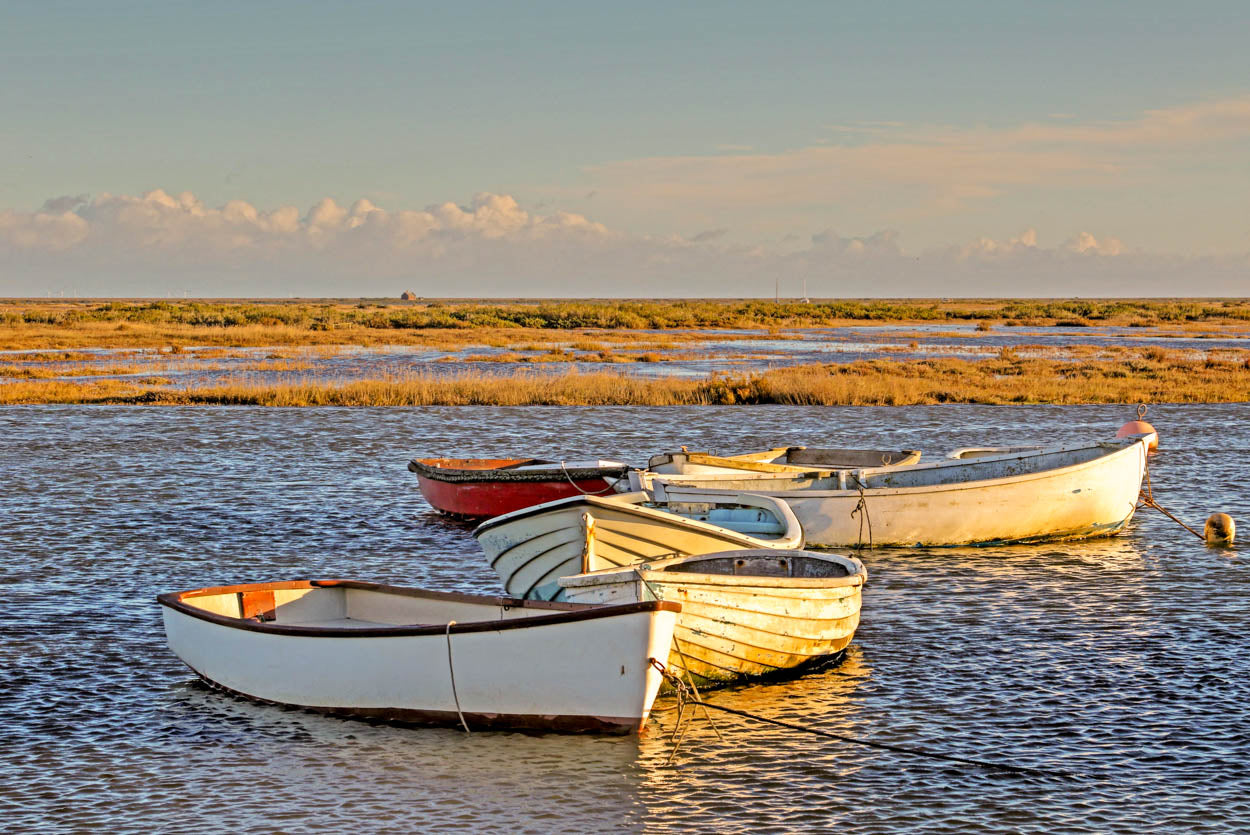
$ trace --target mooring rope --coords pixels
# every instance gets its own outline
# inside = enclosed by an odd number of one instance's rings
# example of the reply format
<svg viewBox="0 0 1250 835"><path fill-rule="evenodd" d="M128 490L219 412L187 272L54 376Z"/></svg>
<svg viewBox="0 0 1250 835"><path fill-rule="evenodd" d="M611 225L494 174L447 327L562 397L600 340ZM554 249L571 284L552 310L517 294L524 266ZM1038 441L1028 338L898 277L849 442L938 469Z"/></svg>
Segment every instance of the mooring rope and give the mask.
<svg viewBox="0 0 1250 835"><path fill-rule="evenodd" d="M872 748L921 757L959 763L987 769L1023 774L1076 779L1079 775L1059 770L1034 768L1005 763L993 762L859 738L763 716L694 698L679 677L654 658L650 658L649 663L658 670L677 692L680 708L688 701L694 701L704 707L792 730ZM678 722L680 727L684 710L678 712ZM676 753L676 746L669 758L670 763ZM675 727L674 736L678 733Z"/></svg>
<svg viewBox="0 0 1250 835"><path fill-rule="evenodd" d="M466 734L471 733L464 716L458 697L455 678L450 637L450 628L457 622L454 620L449 620L447 624L445 633L447 646L447 654L450 678L452 691L457 713Z"/></svg>
<svg viewBox="0 0 1250 835"><path fill-rule="evenodd" d="M689 662L675 633L672 638L673 648L680 660L695 701L703 706L703 703L691 671ZM685 690L684 684L681 689L676 689L678 699L677 712L677 724L674 730L674 736L682 726L682 721L685 710L685 700L683 694ZM661 593L647 580L637 564L630 567L651 593L654 599L658 601L663 599ZM719 739L723 739L719 730L704 704L704 714ZM667 668L652 659L653 664L667 679ZM680 744L680 739L670 755L669 762L673 759Z"/></svg>
<svg viewBox="0 0 1250 835"><path fill-rule="evenodd" d="M1148 507L1157 510L1179 525L1205 542L1205 536L1186 524L1170 512L1157 503L1153 496L1153 491L1148 460L1148 456L1144 464L1146 488L1139 492L1137 508Z"/></svg>
<svg viewBox="0 0 1250 835"><path fill-rule="evenodd" d="M873 549L873 542L872 525L866 501L865 487L857 474L855 478L859 494L859 499L856 506L851 512L852 518L858 515L859 523L859 533L856 548L863 548L863 533L865 520L867 520L869 537L868 542L868 548Z"/></svg>
<svg viewBox="0 0 1250 835"><path fill-rule="evenodd" d="M707 709L707 704L703 701L693 677L688 659L683 651L675 634L672 640L675 649L680 659L690 688L693 693L695 702L703 707L705 716L716 734L718 739L723 741L723 737ZM676 748L673 753L675 757Z"/></svg>
<svg viewBox="0 0 1250 835"><path fill-rule="evenodd" d="M561 460L560 464L562 472L572 486L584 495L591 496L600 496L607 495L609 491L616 491L617 487L625 476L619 476L608 484L606 488L600 491L589 491L584 489L574 481L567 469L565 462Z"/></svg>

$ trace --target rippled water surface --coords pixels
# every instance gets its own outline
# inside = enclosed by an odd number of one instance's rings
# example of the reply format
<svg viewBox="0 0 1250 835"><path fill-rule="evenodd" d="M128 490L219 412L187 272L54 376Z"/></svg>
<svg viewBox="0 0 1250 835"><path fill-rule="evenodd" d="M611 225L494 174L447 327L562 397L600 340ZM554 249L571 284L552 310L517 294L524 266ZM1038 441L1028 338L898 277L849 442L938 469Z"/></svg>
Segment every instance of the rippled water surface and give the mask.
<svg viewBox="0 0 1250 835"><path fill-rule="evenodd" d="M714 692L710 701L850 736L1067 773L1074 776L1022 776L927 760L718 716L723 742L702 722L692 726L671 768L667 712L639 739L476 733L367 724L251 704L201 686L165 647L155 593L215 584L316 576L344 576L457 590L499 590L467 529L429 512L404 464L414 454L640 458L680 443L730 452L780 442L942 450L964 445L1077 440L1108 435L1132 413L1123 407L942 407L901 408L543 408L303 409L20 407L0 408L0 811L6 830L410 832L423 829L527 832L604 830L793 831L839 827L847 831L1245 831L1250 825L1250 572L1243 552L1211 549L1156 513L1140 514L1126 534L1104 541L1027 547L869 552L862 626L843 665L800 678ZM1215 510L1229 511L1250 534L1250 406L1158 406L1150 414L1165 443L1151 465L1159 500L1193 524Z"/></svg>

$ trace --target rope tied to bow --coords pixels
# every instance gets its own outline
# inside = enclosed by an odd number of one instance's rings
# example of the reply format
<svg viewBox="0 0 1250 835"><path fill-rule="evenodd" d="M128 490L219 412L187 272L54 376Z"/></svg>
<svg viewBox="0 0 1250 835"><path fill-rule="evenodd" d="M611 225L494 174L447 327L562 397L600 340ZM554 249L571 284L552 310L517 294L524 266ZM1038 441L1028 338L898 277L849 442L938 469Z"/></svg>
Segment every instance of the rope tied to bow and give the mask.
<svg viewBox="0 0 1250 835"><path fill-rule="evenodd" d="M1153 488L1150 473L1148 456L1144 463L1145 487L1140 492L1135 509L1147 507L1157 510L1176 523L1205 542L1206 537L1186 524L1173 514L1157 503L1153 495ZM1144 415L1144 404L1138 412Z"/></svg>
<svg viewBox="0 0 1250 835"><path fill-rule="evenodd" d="M606 495L610 492L615 492L617 487L626 476L619 476L607 485L603 490L597 491L590 491L583 488L575 481L570 474L564 461L560 461L560 465L562 474L571 485L582 494L588 496L601 496Z"/></svg>
<svg viewBox="0 0 1250 835"><path fill-rule="evenodd" d="M866 521L868 528L868 548L874 548L873 542L872 525L866 500L865 488L858 475L854 475L859 495L858 502L850 514L852 518L858 517L859 525L858 541L855 548L864 548L864 526Z"/></svg>
<svg viewBox="0 0 1250 835"><path fill-rule="evenodd" d="M470 730L465 719L458 697L456 685L450 635L451 626L457 622L454 619L447 622L445 631L447 650L447 655L450 679L453 697L457 713L464 731L468 734Z"/></svg>

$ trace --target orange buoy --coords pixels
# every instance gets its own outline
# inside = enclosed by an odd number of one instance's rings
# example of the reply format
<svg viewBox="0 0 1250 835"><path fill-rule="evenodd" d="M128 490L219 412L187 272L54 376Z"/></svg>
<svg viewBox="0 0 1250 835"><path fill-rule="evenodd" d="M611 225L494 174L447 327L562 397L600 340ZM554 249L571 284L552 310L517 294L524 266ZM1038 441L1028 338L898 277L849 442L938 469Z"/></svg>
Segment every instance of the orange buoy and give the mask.
<svg viewBox="0 0 1250 835"><path fill-rule="evenodd" d="M1158 447L1158 434L1154 427L1143 419L1147 412L1146 404L1140 404L1138 408L1138 419L1130 421L1121 426L1116 434L1115 438L1121 438L1131 435L1141 434L1148 435L1147 444L1148 453L1154 453Z"/></svg>

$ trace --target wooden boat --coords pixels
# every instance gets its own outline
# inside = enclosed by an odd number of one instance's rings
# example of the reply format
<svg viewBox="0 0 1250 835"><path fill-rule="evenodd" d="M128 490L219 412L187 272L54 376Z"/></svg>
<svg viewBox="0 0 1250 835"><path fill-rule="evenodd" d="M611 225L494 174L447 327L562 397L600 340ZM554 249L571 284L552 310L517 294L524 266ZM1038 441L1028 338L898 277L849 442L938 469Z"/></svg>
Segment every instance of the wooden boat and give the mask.
<svg viewBox="0 0 1250 835"><path fill-rule="evenodd" d="M918 463L922 452L914 450L886 450L819 448L800 446L790 446L721 457L708 452L690 451L683 447L680 451L664 453L653 457L648 461L647 470L657 473L672 474L688 474L733 471L772 472L799 472L828 469L892 466L909 466Z"/></svg>
<svg viewBox="0 0 1250 835"><path fill-rule="evenodd" d="M867 575L862 563L853 557L804 551L767 549L661 559L637 566L601 570L560 579L568 601L616 603L658 599L681 602L672 650L666 663L675 672L689 671L700 686L796 669L842 652L852 639L860 619L861 591Z"/></svg>
<svg viewBox="0 0 1250 835"><path fill-rule="evenodd" d="M803 546L803 532L792 511L782 502L766 497L743 495L727 500L689 502L655 502L645 491L607 497L579 496L528 508L486 521L473 532L510 595L535 599L561 599L560 577L590 570L628 565L661 557L710 553L735 549L798 548Z"/></svg>
<svg viewBox="0 0 1250 835"><path fill-rule="evenodd" d="M667 657L679 604L650 601L618 606L589 606L437 592L345 580L312 580L205 588L159 596L171 650L208 684L249 698L334 714L421 724L464 724L471 729L505 728L626 733L640 729L662 681L648 659Z"/></svg>
<svg viewBox="0 0 1250 835"><path fill-rule="evenodd" d="M626 465L612 461L576 462L556 462L539 459L485 459L417 458L409 462L408 469L417 475L419 487L424 497L434 509L450 515L468 518L481 518L501 515L519 509L561 498L586 494L603 495L627 489Z"/></svg>
<svg viewBox="0 0 1250 835"><path fill-rule="evenodd" d="M1148 436L1138 435L1107 442L1045 448L963 451L960 457L915 466L842 469L831 472L787 473L724 472L686 475L640 474L643 485L654 490L657 499L684 501L726 501L744 490L781 499L793 509L805 531L807 546L831 547L865 545L926 546L1013 543L1106 536L1120 531L1132 518L1144 473Z"/></svg>

